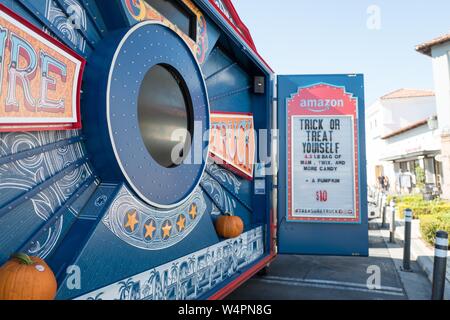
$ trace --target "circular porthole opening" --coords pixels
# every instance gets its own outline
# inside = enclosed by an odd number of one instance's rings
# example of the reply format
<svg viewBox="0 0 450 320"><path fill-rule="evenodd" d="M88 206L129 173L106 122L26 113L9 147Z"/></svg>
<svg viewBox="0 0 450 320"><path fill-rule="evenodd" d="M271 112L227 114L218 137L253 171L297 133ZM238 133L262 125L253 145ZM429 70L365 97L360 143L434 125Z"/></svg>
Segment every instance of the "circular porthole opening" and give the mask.
<svg viewBox="0 0 450 320"><path fill-rule="evenodd" d="M141 135L145 145L149 153L158 164L166 168L176 167L182 163L189 153L191 147L193 134L193 114L191 98L185 82L179 73L172 67L168 65L159 64L152 67L146 74L141 84L138 99L138 119Z"/></svg>

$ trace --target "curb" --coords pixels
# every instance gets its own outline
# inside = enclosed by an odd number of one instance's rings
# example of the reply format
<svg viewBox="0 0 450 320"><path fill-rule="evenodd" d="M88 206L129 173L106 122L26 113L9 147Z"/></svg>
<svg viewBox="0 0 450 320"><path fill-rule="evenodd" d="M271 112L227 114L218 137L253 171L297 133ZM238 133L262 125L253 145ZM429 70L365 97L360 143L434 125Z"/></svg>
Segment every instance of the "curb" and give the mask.
<svg viewBox="0 0 450 320"><path fill-rule="evenodd" d="M420 232L415 234L414 235L414 231L411 240L411 258L416 260L421 269L425 272L431 284L433 279L434 255L434 250L428 247L427 246L420 236ZM396 221L395 241L403 246L404 244L404 226L403 221L401 222ZM445 299L450 301L450 260L448 260L447 267L446 279L445 292ZM419 226L419 220L413 220L413 229L417 230Z"/></svg>

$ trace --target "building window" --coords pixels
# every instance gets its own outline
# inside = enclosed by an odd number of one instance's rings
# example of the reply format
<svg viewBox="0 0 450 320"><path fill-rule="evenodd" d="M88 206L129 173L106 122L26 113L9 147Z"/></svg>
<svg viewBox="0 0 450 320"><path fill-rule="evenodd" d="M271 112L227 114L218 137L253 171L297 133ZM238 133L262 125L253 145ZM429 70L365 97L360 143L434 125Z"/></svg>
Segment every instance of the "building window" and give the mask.
<svg viewBox="0 0 450 320"><path fill-rule="evenodd" d="M403 172L407 172L408 170L407 162L401 162L399 163L400 171Z"/></svg>
<svg viewBox="0 0 450 320"><path fill-rule="evenodd" d="M155 9L174 24L182 31L192 39L196 41L197 33L197 17L182 1L178 0L145 0L149 5Z"/></svg>

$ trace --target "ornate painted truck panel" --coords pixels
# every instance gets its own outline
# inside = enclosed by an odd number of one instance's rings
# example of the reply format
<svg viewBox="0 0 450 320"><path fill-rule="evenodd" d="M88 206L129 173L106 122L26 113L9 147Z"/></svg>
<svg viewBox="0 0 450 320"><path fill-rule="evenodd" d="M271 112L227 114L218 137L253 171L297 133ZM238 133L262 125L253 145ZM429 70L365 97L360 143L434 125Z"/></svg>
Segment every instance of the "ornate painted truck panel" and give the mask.
<svg viewBox="0 0 450 320"><path fill-rule="evenodd" d="M258 177L259 189L256 193L254 166L271 166L271 138L257 139L258 132L272 129L272 72L256 53L251 37L229 2L178 0L161 1L153 0L2 0L0 8L1 101L0 108L0 264L4 263L14 251L45 258L58 278L58 299L192 299L219 298L268 263L273 256L271 230L271 176ZM245 226L244 234L234 239L221 239L213 228L216 217L227 212L240 216Z"/></svg>

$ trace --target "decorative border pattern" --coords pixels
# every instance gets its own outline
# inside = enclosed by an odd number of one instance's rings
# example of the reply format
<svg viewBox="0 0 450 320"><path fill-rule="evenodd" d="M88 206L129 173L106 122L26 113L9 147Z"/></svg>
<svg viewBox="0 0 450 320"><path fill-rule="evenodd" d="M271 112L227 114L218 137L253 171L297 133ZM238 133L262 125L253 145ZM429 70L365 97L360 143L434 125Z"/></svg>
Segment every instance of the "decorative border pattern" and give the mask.
<svg viewBox="0 0 450 320"><path fill-rule="evenodd" d="M187 202L173 210L160 210L150 207L137 199L128 189L127 187L123 186L103 219L104 225L123 241L135 247L146 250L161 250L174 245L186 237L196 226L207 209L207 205L202 191L198 187Z"/></svg>
<svg viewBox="0 0 450 320"><path fill-rule="evenodd" d="M258 227L243 234L237 238L228 240L217 244L163 265L115 283L77 298L75 300L190 300L197 299L222 283L261 257L264 253L262 227Z"/></svg>

